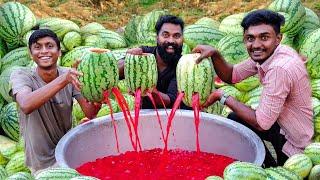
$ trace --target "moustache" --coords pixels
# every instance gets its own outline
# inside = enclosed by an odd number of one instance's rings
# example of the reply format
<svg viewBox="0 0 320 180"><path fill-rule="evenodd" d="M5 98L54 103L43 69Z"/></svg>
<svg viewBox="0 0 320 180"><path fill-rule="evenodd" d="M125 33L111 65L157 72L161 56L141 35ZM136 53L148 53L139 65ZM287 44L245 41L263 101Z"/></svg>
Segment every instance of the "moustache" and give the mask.
<svg viewBox="0 0 320 180"><path fill-rule="evenodd" d="M169 48L167 47L172 46L175 50L179 48L179 46L175 43L174 43L166 42L168 43L164 43L163 46L165 48Z"/></svg>

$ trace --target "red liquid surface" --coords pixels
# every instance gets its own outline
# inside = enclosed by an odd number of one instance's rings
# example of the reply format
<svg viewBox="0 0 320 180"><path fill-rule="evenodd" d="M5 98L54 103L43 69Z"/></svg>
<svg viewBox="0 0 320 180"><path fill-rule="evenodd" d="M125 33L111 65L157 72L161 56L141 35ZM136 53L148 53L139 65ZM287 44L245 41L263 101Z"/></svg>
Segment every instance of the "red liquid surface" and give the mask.
<svg viewBox="0 0 320 180"><path fill-rule="evenodd" d="M225 167L234 161L234 159L227 157L211 153L201 152L198 134L199 134L199 128L200 118L199 113L200 109L199 94L193 94L193 105L195 119L196 141L196 151L174 150L167 150L168 139L171 126L175 113L179 106L184 95L183 93L179 93L177 98L168 117L166 136L165 137L158 112L156 112L164 143L164 149L142 150L138 134L139 114L140 110L141 92L139 89L135 92L135 107L134 111L135 117L131 117L128 105L123 96L117 88L113 88L112 91L124 115L129 132L130 139L132 146L135 151L128 152L115 156L110 156L99 159L93 162L88 162L77 168L78 172L84 175L96 177L102 180L111 179L139 179L143 180L154 179L190 179L195 180L200 179L204 179L209 176L216 175L222 177ZM117 144L116 144L118 153L119 151L119 142L118 142L116 126L112 114L111 115ZM105 96L106 103L111 107L108 97L108 92ZM154 100L150 92L148 95L156 109Z"/></svg>
<svg viewBox="0 0 320 180"><path fill-rule="evenodd" d="M164 155L162 149L153 149L139 152L133 151L128 152L115 156L110 156L98 159L94 162L89 162L84 164L76 169L79 172L84 175L97 177L102 180L113 179L189 179L204 179L209 176L213 175L217 175L222 177L225 167L234 161L234 159L227 157L218 155L211 153L180 150L168 150Z"/></svg>

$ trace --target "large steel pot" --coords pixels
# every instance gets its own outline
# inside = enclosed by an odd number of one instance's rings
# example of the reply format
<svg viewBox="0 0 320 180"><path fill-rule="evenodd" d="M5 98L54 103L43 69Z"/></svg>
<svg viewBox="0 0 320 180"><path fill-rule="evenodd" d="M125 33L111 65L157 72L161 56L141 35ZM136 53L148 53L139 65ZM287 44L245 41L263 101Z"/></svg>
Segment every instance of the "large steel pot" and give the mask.
<svg viewBox="0 0 320 180"><path fill-rule="evenodd" d="M240 124L226 118L206 113L200 113L201 118L199 130L200 147L203 152L210 152L234 158L238 160L250 162L260 165L262 164L265 156L265 151L263 143L255 133L246 127ZM94 161L98 158L117 154L114 132L110 116L105 116L90 121L76 127L69 131L59 142L56 148L55 156L59 166L75 168L89 161ZM168 147L169 149L178 148L188 150L196 150L196 141L193 111L183 110L178 110L175 115L170 132ZM160 128L156 118L156 114L154 110L141 110L140 112L138 132L143 149L163 148L164 146L161 136ZM126 124L122 113L113 114L116 120L120 150L122 152L133 150L130 141ZM164 110L159 110L160 117L165 130L166 128L167 116Z"/></svg>

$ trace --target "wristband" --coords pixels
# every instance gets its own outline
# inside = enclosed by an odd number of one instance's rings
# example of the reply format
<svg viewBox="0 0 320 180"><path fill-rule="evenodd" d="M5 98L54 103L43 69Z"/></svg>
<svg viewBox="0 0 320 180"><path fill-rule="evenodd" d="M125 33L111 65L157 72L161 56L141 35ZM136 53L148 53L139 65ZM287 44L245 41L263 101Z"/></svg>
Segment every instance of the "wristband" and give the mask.
<svg viewBox="0 0 320 180"><path fill-rule="evenodd" d="M223 105L225 105L225 103L227 99L229 96L230 95L228 95L224 93L223 93L221 97L219 102Z"/></svg>

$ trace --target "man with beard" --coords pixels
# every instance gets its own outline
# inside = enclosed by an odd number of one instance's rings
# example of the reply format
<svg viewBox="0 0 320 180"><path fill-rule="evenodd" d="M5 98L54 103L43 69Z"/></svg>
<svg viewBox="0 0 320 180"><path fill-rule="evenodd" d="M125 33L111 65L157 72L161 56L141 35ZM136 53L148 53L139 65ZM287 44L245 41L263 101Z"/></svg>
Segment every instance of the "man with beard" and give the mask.
<svg viewBox="0 0 320 180"><path fill-rule="evenodd" d="M199 45L192 51L201 53L201 57L198 62L207 57L211 57L213 64L218 76L225 82L230 83L236 83L256 74L258 74L263 88L258 106L255 110L238 101L221 90L217 90L212 93L203 106L205 107L218 101L232 109L234 113L231 113L228 117L250 128L258 134L261 139L271 142L275 149L277 156L277 164L266 147L265 166L281 166L291 156L298 153L302 153L305 147L311 143L313 133L311 90L308 74L302 57L293 49L287 46L280 44L282 37L280 31L280 27L284 24L285 20L283 16L277 13L267 10L258 10L250 13L244 18L241 24L244 30L244 42L248 51L250 58L238 64L234 65L228 64L217 50L209 46Z"/></svg>
<svg viewBox="0 0 320 180"><path fill-rule="evenodd" d="M157 46L153 47L143 46L138 48L134 48L127 51L129 53L139 55L143 53L153 53L156 58L158 69L158 81L156 87L159 93L163 100L166 107L171 108L177 96L178 90L177 92L176 72L176 68L178 61L181 57L183 41L183 36L184 22L178 17L171 15L165 15L160 17L155 26L156 31L157 35ZM151 101L145 97L142 103L142 108L153 108ZM162 103L154 91L153 96L158 107L162 107ZM120 74L123 74L123 67L124 61L122 61L122 68L120 68ZM187 108L183 103L180 108Z"/></svg>

